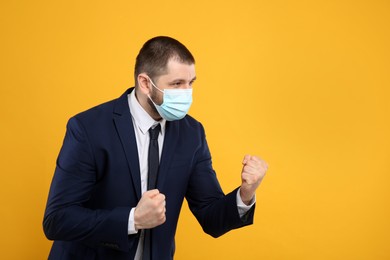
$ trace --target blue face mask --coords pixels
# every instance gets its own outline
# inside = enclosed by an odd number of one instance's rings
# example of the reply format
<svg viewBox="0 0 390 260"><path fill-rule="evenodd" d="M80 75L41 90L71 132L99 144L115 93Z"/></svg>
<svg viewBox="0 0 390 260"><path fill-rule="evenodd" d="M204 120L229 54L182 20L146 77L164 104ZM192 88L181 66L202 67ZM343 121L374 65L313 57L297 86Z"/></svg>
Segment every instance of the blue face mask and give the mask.
<svg viewBox="0 0 390 260"><path fill-rule="evenodd" d="M161 90L154 84L150 78L149 79L152 85L158 90L163 93L163 103L160 105L155 104L148 94L148 96L154 105L160 116L168 121L180 120L180 119L184 118L188 111L192 103L192 89L167 89Z"/></svg>

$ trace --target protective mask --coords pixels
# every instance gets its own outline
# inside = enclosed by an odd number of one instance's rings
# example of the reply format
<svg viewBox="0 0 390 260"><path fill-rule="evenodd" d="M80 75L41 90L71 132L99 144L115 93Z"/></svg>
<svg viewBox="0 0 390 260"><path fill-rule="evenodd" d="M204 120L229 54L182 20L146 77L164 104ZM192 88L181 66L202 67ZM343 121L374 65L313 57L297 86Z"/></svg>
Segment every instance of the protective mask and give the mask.
<svg viewBox="0 0 390 260"><path fill-rule="evenodd" d="M160 105L155 104L148 94L148 96L156 108L161 117L169 121L179 120L185 117L192 103L192 89L167 89L161 90L154 84L150 78L149 79L154 88L158 90L163 93L163 103Z"/></svg>

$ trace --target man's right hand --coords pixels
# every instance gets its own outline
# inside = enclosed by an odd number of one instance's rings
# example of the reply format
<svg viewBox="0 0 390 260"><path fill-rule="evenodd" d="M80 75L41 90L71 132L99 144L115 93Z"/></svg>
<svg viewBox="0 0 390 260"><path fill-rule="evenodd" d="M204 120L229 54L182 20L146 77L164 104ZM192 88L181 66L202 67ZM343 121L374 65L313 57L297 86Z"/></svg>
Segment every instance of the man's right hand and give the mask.
<svg viewBox="0 0 390 260"><path fill-rule="evenodd" d="M144 229L148 229L153 228L162 224L166 221L166 214L165 216L166 209L165 207L166 203L165 199L165 195L161 193L156 189L155 189L144 192L134 211L134 222L136 230Z"/></svg>

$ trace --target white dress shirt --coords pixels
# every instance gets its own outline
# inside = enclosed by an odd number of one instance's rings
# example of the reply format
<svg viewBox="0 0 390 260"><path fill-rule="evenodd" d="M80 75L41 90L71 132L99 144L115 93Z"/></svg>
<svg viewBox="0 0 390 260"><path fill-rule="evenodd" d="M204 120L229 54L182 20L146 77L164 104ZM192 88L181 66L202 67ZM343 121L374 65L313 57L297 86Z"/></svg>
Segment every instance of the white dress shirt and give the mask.
<svg viewBox="0 0 390 260"><path fill-rule="evenodd" d="M148 157L148 150L150 139L148 130L153 126L161 124L161 131L158 137L159 152L159 156L161 159L161 155L164 141L166 125L166 120L162 119L159 121L155 121L142 107L137 100L134 89L128 96L128 101L132 117L138 152L141 182L141 192L143 193L147 191ZM240 196L240 191L238 189L236 198L239 215L241 217L256 203L254 198L250 205L245 205ZM134 220L134 212L135 208L132 208L129 216L128 227L128 234L135 234L139 231L135 229ZM135 260L141 259L143 247L143 233L142 231L135 257Z"/></svg>

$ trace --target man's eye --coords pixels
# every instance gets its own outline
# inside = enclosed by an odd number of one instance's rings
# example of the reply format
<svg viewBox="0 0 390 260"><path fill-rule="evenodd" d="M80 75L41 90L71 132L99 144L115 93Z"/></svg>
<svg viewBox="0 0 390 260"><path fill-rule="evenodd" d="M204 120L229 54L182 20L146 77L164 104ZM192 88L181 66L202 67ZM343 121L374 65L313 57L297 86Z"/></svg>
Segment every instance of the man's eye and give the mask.
<svg viewBox="0 0 390 260"><path fill-rule="evenodd" d="M175 82L171 84L172 86L176 87L180 87L181 85L181 83L179 82Z"/></svg>

